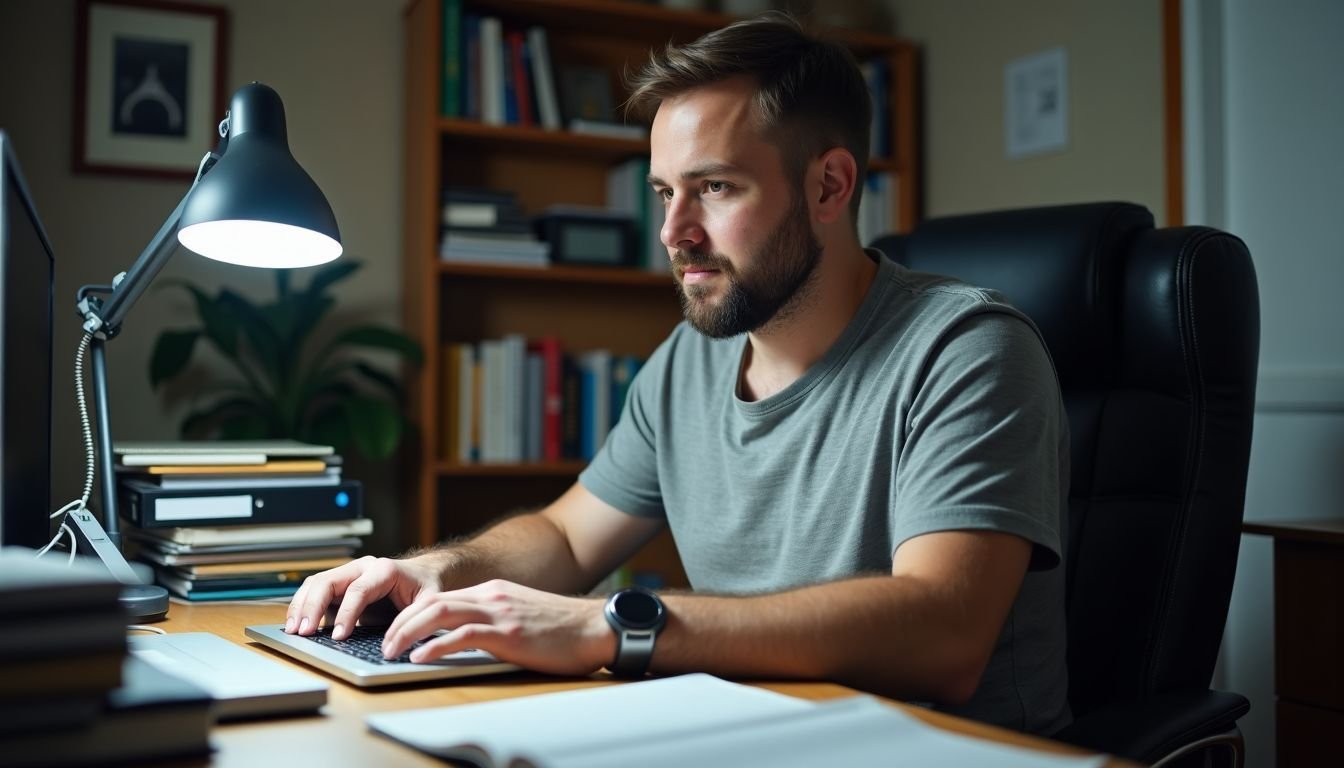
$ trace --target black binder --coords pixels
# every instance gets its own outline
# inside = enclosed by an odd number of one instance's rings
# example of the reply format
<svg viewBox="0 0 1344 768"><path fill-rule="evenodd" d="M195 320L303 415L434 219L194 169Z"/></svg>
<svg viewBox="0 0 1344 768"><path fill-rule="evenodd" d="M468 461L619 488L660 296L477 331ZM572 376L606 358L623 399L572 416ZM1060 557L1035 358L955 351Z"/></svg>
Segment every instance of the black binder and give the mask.
<svg viewBox="0 0 1344 768"><path fill-rule="evenodd" d="M338 521L362 518L362 484L354 479L327 485L248 485L245 481L234 487L199 489L165 488L144 480L128 479L120 483L122 512L131 522L142 528L249 525Z"/></svg>

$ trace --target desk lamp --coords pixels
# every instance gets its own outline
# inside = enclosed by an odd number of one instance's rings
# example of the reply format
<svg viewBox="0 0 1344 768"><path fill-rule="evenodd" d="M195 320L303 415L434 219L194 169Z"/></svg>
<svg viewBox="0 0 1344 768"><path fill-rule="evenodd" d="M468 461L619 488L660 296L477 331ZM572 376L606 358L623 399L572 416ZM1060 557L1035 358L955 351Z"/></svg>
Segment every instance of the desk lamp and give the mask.
<svg viewBox="0 0 1344 768"><path fill-rule="evenodd" d="M324 195L289 152L283 104L274 90L256 81L236 91L219 129L221 139L215 151L205 153L191 187L129 270L117 275L110 286L81 286L76 301L85 332L77 357L77 388L88 464L83 496L66 507L73 508L61 527L70 534L72 550L95 554L124 585L121 603L135 620L157 620L167 615L168 597L163 587L142 584L122 554L109 414L104 344L118 335L127 312L170 258L178 243L206 257L237 265L277 268L308 267L339 258L342 248L335 218ZM102 526L86 508L95 472L95 453L84 399L82 366L84 350L91 349L98 445L96 467L101 474Z"/></svg>

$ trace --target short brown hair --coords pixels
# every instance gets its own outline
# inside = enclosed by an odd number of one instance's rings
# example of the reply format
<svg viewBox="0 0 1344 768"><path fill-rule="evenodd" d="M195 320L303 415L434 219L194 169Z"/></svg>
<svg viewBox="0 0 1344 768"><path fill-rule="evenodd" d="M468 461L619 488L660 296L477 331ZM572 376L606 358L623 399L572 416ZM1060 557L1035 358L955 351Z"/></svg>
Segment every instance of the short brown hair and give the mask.
<svg viewBox="0 0 1344 768"><path fill-rule="evenodd" d="M842 146L854 156L860 174L849 208L856 221L868 158L872 109L870 96L862 74L852 54L844 45L808 34L794 16L780 12L770 12L706 34L691 43L679 46L671 44L654 54L640 71L626 78L631 95L626 103L627 114L650 123L662 101L698 87L746 74L756 81L755 112L765 135L780 149L786 171L800 188L808 162L833 147Z"/></svg>

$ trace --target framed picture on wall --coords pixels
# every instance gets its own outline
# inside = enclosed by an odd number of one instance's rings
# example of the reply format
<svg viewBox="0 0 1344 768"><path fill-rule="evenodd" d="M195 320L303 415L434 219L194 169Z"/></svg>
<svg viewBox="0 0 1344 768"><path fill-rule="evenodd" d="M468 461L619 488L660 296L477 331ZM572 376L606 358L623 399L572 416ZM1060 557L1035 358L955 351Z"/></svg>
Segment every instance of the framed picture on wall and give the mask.
<svg viewBox="0 0 1344 768"><path fill-rule="evenodd" d="M227 35L227 13L220 7L162 0L79 0L77 16L73 166L75 171L171 178L193 178L202 157L218 141L218 124L227 108L225 87Z"/></svg>

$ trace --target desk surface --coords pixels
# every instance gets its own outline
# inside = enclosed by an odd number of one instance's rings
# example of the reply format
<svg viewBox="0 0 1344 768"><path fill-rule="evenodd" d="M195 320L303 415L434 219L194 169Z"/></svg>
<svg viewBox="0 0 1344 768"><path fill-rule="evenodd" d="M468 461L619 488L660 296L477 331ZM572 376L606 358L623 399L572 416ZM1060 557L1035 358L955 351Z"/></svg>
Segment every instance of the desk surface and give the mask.
<svg viewBox="0 0 1344 768"><path fill-rule="evenodd" d="M588 678L561 678L523 673L429 686L402 686L380 691L365 691L328 677L248 640L243 633L244 626L284 622L285 606L274 604L185 604L174 601L167 620L157 625L168 632L209 631L286 664L293 664L330 682L328 703L319 715L216 725L211 735L216 750L210 765L258 768L299 759L304 764L329 765L356 765L443 766L440 762L368 731L362 719L366 713L449 705L610 684L614 683L603 674ZM1057 753L1080 754L1074 747L897 703L901 708L937 727L1002 743L1018 745ZM853 690L840 685L818 682L763 682L761 687L811 700L823 700L854 694ZM1114 759L1106 765L1118 767L1128 763Z"/></svg>

